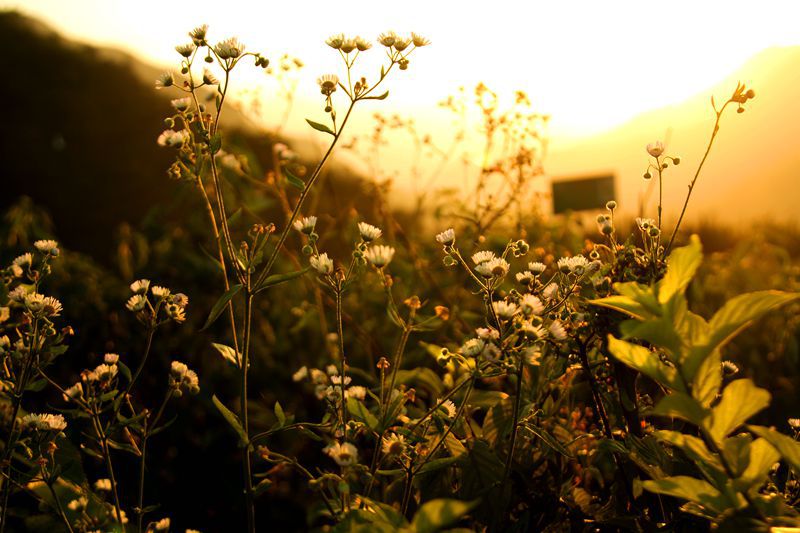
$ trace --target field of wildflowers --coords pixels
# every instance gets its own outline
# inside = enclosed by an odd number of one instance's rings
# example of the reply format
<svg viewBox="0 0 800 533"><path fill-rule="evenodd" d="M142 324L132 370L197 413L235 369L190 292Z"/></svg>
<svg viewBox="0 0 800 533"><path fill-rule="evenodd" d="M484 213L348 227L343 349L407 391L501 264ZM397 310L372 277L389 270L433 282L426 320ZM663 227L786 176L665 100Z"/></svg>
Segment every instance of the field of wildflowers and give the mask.
<svg viewBox="0 0 800 533"><path fill-rule="evenodd" d="M741 84L714 110L716 121L701 161L683 161L657 141L643 148L644 179L656 180L659 194L652 217L618 221L616 202L610 200L592 228L540 216L530 184L542 173L540 115L502 110L486 85L475 89L487 148L477 187L463 196L421 194L411 214L394 211L386 201L390 185L378 186L368 206L334 209L320 190L325 170L353 114L374 112L389 95L393 77L410 75L430 41L419 35L381 34L375 41L335 34L325 44L342 59L341 72L318 77L323 121L306 121L329 145L319 160L309 165L285 142L272 142L265 179L220 126L230 82L242 68L270 68L270 60L234 39L215 41L203 25L176 49L180 63L156 81L156 89L175 96L158 143L175 158L166 173L193 195L195 209L180 231L167 230L120 254L138 258L126 279L60 246L53 235L36 235L41 214L23 201L6 212L3 229L5 263L0 271L0 454L0 532L5 531L392 531L683 531L691 528L745 531L800 526L800 422L798 418L799 240L788 228L754 228L745 235L728 232L735 245L711 249L683 223L693 192L729 110L742 111L756 93ZM684 205L662 206L661 182L677 165L693 167ZM378 72L361 71L361 54L384 54L384 63ZM376 133L408 124L379 117Z"/></svg>

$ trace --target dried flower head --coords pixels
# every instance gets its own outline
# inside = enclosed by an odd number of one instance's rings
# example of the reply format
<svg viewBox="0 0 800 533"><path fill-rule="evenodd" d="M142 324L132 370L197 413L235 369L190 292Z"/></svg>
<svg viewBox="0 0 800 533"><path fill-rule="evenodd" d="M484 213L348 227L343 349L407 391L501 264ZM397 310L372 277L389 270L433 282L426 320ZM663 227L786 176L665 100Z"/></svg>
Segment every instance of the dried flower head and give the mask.
<svg viewBox="0 0 800 533"><path fill-rule="evenodd" d="M61 432L66 428L67 424L63 416L59 414L51 414L47 413L41 414L31 413L24 416L20 421L21 426L23 430L34 431L48 431Z"/></svg>
<svg viewBox="0 0 800 533"><path fill-rule="evenodd" d="M649 155L656 158L660 157L663 153L665 148L663 143L661 141L658 141L648 144L646 149Z"/></svg>
<svg viewBox="0 0 800 533"><path fill-rule="evenodd" d="M54 240L38 240L34 242L34 247L41 252L48 255L54 256L58 256L59 252L58 243Z"/></svg>

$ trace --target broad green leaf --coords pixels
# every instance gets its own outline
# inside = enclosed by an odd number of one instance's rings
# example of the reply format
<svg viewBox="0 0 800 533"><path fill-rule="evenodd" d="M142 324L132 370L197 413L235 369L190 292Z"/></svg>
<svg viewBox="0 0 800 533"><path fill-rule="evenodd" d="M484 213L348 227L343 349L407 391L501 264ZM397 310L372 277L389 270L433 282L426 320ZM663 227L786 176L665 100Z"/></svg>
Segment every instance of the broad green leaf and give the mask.
<svg viewBox="0 0 800 533"><path fill-rule="evenodd" d="M676 370L662 362L657 354L644 347L620 340L609 334L608 339L608 347L611 354L621 362L662 384L680 392L686 392L684 385L678 378Z"/></svg>
<svg viewBox="0 0 800 533"><path fill-rule="evenodd" d="M766 390L758 387L749 379L740 379L732 382L725 387L720 402L713 408L710 420L706 420L706 426L714 440L719 444L732 431L744 423L751 417L768 406L771 398L770 393Z"/></svg>
<svg viewBox="0 0 800 533"><path fill-rule="evenodd" d="M329 134L335 137L335 134L331 128L323 124L313 121L309 119L306 119L307 123L313 128L318 131L324 132Z"/></svg>
<svg viewBox="0 0 800 533"><path fill-rule="evenodd" d="M679 392L674 392L661 399L655 407L651 410L650 414L658 416L664 416L683 419L690 422L695 425L700 426L708 415L708 411L697 401L687 394Z"/></svg>
<svg viewBox="0 0 800 533"><path fill-rule="evenodd" d="M658 300L656 294L655 287L635 282L618 282L613 285L614 290L621 295L629 297L640 304L653 316L660 316L662 311L661 304Z"/></svg>
<svg viewBox="0 0 800 533"><path fill-rule="evenodd" d="M469 502L451 499L446 499L442 498L429 501L423 504L419 509L412 520L411 529L417 533L434 533L454 524L470 511L475 506L477 502Z"/></svg>
<svg viewBox="0 0 800 533"><path fill-rule="evenodd" d="M310 266L300 270L282 274L275 274L267 277L259 286L255 291L257 293L273 286L281 284L300 277L310 270Z"/></svg>
<svg viewBox="0 0 800 533"><path fill-rule="evenodd" d="M717 457L710 452L702 439L694 436L671 430L656 430L655 435L658 439L668 443L680 449L692 460L708 464L720 469L722 468Z"/></svg>
<svg viewBox="0 0 800 533"><path fill-rule="evenodd" d="M703 258L702 247L698 235L692 235L691 240L689 245L674 250L667 259L667 270L663 278L658 282L658 300L661 304L665 304L677 294L682 294L692 279Z"/></svg>
<svg viewBox="0 0 800 533"><path fill-rule="evenodd" d="M731 299L716 312L709 322L710 332L710 346L719 348L743 328L773 309L800 298L800 293L790 293L778 291L759 291L741 295Z"/></svg>
<svg viewBox="0 0 800 533"><path fill-rule="evenodd" d="M606 307L628 315L637 319L643 320L657 316L638 302L627 296L618 295L614 295L605 298L592 300L589 301L590 304Z"/></svg>
<svg viewBox="0 0 800 533"><path fill-rule="evenodd" d="M781 455L778 450L774 447L764 438L757 438L749 447L749 463L737 484L742 485L744 490L760 487L766 480L772 466L780 459Z"/></svg>
<svg viewBox="0 0 800 533"><path fill-rule="evenodd" d="M748 466L750 461L750 448L752 441L752 437L748 434L736 435L723 440L721 448L723 454L731 470L736 477L740 476Z"/></svg>
<svg viewBox="0 0 800 533"><path fill-rule="evenodd" d="M374 431L377 431L379 423L377 418L370 412L363 402L353 397L349 397L347 400L347 406L348 410L352 416L365 423L368 427Z"/></svg>
<svg viewBox="0 0 800 533"><path fill-rule="evenodd" d="M411 370L398 370L396 379L398 384L412 384L419 388L423 388L430 391L436 395L440 395L444 390L444 385L438 374L429 368L425 367L419 367Z"/></svg>
<svg viewBox="0 0 800 533"><path fill-rule="evenodd" d="M248 437L244 430L238 417L231 411L213 394L212 399L213 403L223 417L228 423L234 431L239 436L240 444L243 447L247 445L248 441Z"/></svg>
<svg viewBox="0 0 800 533"><path fill-rule="evenodd" d="M233 286L220 297L213 307L204 325L200 331L206 330L219 316L223 311L229 302L239 291L242 287L241 283Z"/></svg>
<svg viewBox="0 0 800 533"><path fill-rule="evenodd" d="M643 488L651 492L675 497L696 503L713 512L719 514L729 507L730 503L721 493L708 482L688 476L675 476L654 480L642 481Z"/></svg>
<svg viewBox="0 0 800 533"><path fill-rule="evenodd" d="M749 425L746 428L753 433L769 442L792 467L797 474L800 474L800 442L773 429L761 426Z"/></svg>
<svg viewBox="0 0 800 533"><path fill-rule="evenodd" d="M681 352L681 338L676 332L670 319L663 317L651 319L645 321L633 320L629 320L625 321L620 324L620 331L625 339L638 339L666 349L671 356L671 360L678 360Z"/></svg>
<svg viewBox="0 0 800 533"><path fill-rule="evenodd" d="M722 385L722 379L721 356L719 350L714 350L711 355L704 360L694 377L686 376L692 380L692 394L704 407L708 408L716 398Z"/></svg>

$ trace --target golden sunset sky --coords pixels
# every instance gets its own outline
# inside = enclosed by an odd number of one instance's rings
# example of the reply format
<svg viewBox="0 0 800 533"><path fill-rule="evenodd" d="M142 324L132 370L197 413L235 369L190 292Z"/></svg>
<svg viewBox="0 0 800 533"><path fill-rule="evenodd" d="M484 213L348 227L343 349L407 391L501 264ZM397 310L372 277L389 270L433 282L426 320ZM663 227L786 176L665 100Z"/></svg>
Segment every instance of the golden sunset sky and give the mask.
<svg viewBox="0 0 800 533"><path fill-rule="evenodd" d="M529 93L534 111L551 115L546 172L555 177L608 172L617 176L622 210L634 215L645 191L640 178L647 159L643 147L653 140L671 141L671 152L687 161L664 191L673 205L679 205L696 159L700 157L714 118L708 102L712 93L723 102L739 80L758 91L751 112L726 120L718 149L697 192L698 216L798 218L795 200L800 191L796 174L796 139L800 139L800 108L792 95L800 74L799 47L800 0L724 1L472 1L415 0L392 2L352 0L345 2L265 2L225 1L0 0L0 9L15 9L41 20L70 39L122 50L160 68L176 70L180 59L173 47L188 41L187 31L207 22L211 42L234 36L274 61L287 52L306 63L297 78L296 101L284 132L314 144L326 140L306 126L304 118L325 122L316 77L326 73L344 74L340 57L323 42L337 32L374 39L383 31L416 32L428 37L433 44L413 53L408 71L395 73L387 83L391 98L360 109L348 127L350 135L367 134L372 126L372 111L414 117L420 131L445 139L452 133L452 117L436 105L463 85L468 91L481 80L508 100L516 89ZM248 65L237 73L232 92L254 91L263 98L265 126L275 128L283 112L274 80ZM408 139L392 143L384 176L403 176L410 150ZM383 56L380 44L359 58L355 72L375 80ZM464 182L455 169L437 185L464 187ZM737 211L725 208L743 198L759 198ZM762 151L754 156L747 153L755 140Z"/></svg>
<svg viewBox="0 0 800 533"><path fill-rule="evenodd" d="M712 85L756 53L768 47L800 44L800 1L680 1L658 2L626 1L426 1L269 2L223 1L1 0L0 7L17 9L44 20L68 37L120 48L159 65L177 64L173 47L185 41L186 31L199 24L209 23L212 37L238 36L251 48L273 58L288 51L307 63L299 92L315 97L312 83L320 73L340 70L337 55L322 43L332 33L358 34L372 38L383 30L423 33L434 43L419 54L402 81L392 81L394 103L412 113L414 108L427 108L462 85L469 87L483 80L501 94L520 88L531 94L536 108L553 116L551 135L584 136L617 125L644 111L680 101Z"/></svg>

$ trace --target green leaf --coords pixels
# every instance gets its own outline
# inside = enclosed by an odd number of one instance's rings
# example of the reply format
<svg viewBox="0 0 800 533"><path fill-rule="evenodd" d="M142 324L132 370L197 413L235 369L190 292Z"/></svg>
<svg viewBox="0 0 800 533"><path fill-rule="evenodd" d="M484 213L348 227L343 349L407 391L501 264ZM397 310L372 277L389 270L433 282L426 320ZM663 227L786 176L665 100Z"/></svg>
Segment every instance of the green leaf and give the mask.
<svg viewBox="0 0 800 533"><path fill-rule="evenodd" d="M280 428L284 426L286 421L286 417L282 407L277 400L274 406L274 412L277 419L280 425Z"/></svg>
<svg viewBox="0 0 800 533"><path fill-rule="evenodd" d="M377 431L379 423L377 418L370 412L363 402L353 397L349 397L347 400L347 407L349 412L354 417L365 423L368 427L374 431Z"/></svg>
<svg viewBox="0 0 800 533"><path fill-rule="evenodd" d="M766 480L772 466L780 459L781 455L777 449L764 438L757 438L749 447L749 463L737 484L741 486L744 490L760 487Z"/></svg>
<svg viewBox="0 0 800 533"><path fill-rule="evenodd" d="M620 340L609 334L608 339L608 347L611 354L621 362L662 384L680 392L686 392L682 383L678 380L675 368L662 363L657 354L644 347Z"/></svg>
<svg viewBox="0 0 800 533"><path fill-rule="evenodd" d="M621 312L639 320L643 320L654 317L654 314L639 302L627 296L615 295L600 299L591 300L587 303L612 309Z"/></svg>
<svg viewBox="0 0 800 533"><path fill-rule="evenodd" d="M716 399L722 385L722 377L721 356L719 350L714 350L709 357L704 360L693 377L692 388L692 394L704 407L708 408Z"/></svg>
<svg viewBox="0 0 800 533"><path fill-rule="evenodd" d="M283 172L286 177L287 181L293 186L298 189L301 190L305 189L306 184L301 178L297 176L293 173L285 166L283 168Z"/></svg>
<svg viewBox="0 0 800 533"><path fill-rule="evenodd" d="M387 91L378 96L368 96L363 98L363 99L368 100L383 100L387 98L389 94L389 93L388 89Z"/></svg>
<svg viewBox="0 0 800 533"><path fill-rule="evenodd" d="M674 295L683 293L695 274L703 259L702 248L698 235L692 235L691 240L689 245L674 250L669 256L667 260L667 270L663 278L658 282L658 299L659 303L664 304L671 300Z"/></svg>
<svg viewBox="0 0 800 533"><path fill-rule="evenodd" d="M679 418L690 422L698 426L702 425L703 421L708 415L708 411L698 402L687 394L678 392L674 392L661 399L651 412L652 415Z"/></svg>
<svg viewBox="0 0 800 533"><path fill-rule="evenodd" d="M723 454L727 462L735 477L741 476L749 464L750 458L750 446L752 442L752 437L748 434L736 435L723 440L721 448Z"/></svg>
<svg viewBox="0 0 800 533"><path fill-rule="evenodd" d="M222 144L222 137L220 133L215 133L211 138L209 144L209 149L212 155L217 153L220 151Z"/></svg>
<svg viewBox="0 0 800 533"><path fill-rule="evenodd" d="M719 443L732 431L744 423L751 417L768 406L772 395L766 390L758 387L749 379L738 379L725 386L720 403L713 408L710 422L706 420L706 426L714 440Z"/></svg>
<svg viewBox="0 0 800 533"><path fill-rule="evenodd" d="M204 325L200 330L201 331L206 330L220 315L228 304L229 301L241 290L242 286L240 283L229 288L217 301L212 308Z"/></svg>
<svg viewBox="0 0 800 533"><path fill-rule="evenodd" d="M643 488L651 492L670 496L694 502L718 514L724 511L730 504L724 496L708 482L688 476L675 476L654 480L642 481Z"/></svg>
<svg viewBox="0 0 800 533"><path fill-rule="evenodd" d="M656 438L680 449L693 461L708 464L713 466L720 470L722 469L718 459L708 449L703 440L697 437L676 431L668 430L657 430L655 433Z"/></svg>
<svg viewBox="0 0 800 533"><path fill-rule="evenodd" d="M769 442L791 466L797 474L800 474L800 442L773 429L761 426L749 425L746 428L753 433Z"/></svg>
<svg viewBox="0 0 800 533"><path fill-rule="evenodd" d="M335 136L335 133L327 126L323 124L307 119L306 118L307 123L313 128L318 131L330 134L330 135Z"/></svg>
<svg viewBox="0 0 800 533"><path fill-rule="evenodd" d="M212 346L222 355L224 359L238 368L240 367L241 363L241 354L237 354L235 350L231 347L222 344L216 343L212 343Z"/></svg>
<svg viewBox="0 0 800 533"><path fill-rule="evenodd" d="M467 502L458 500L441 498L429 501L422 505L414 516L411 526L412 530L418 533L434 533L442 529L454 524L470 511L475 506L477 502Z"/></svg>
<svg viewBox="0 0 800 533"><path fill-rule="evenodd" d="M253 491L256 496L264 492L272 486L272 481L268 478L263 478L253 489Z"/></svg>
<svg viewBox="0 0 800 533"><path fill-rule="evenodd" d="M247 446L248 441L248 437L244 430L238 417L231 411L213 394L212 399L215 406L234 431L239 437L239 442L242 447Z"/></svg>
<svg viewBox="0 0 800 533"><path fill-rule="evenodd" d="M268 276L255 291L257 293L270 287L278 285L300 277L310 270L310 266L301 270L292 272Z"/></svg>
<svg viewBox="0 0 800 533"><path fill-rule="evenodd" d="M716 312L709 322L709 326L711 331L709 345L718 349L723 345L751 322L759 318L774 308L779 307L797 299L800 294L777 291L759 291L741 295L731 299Z"/></svg>

